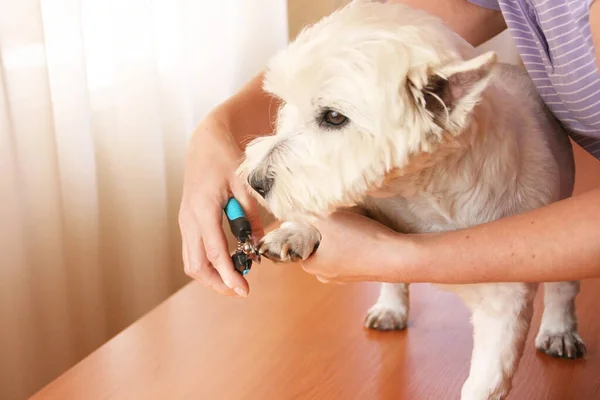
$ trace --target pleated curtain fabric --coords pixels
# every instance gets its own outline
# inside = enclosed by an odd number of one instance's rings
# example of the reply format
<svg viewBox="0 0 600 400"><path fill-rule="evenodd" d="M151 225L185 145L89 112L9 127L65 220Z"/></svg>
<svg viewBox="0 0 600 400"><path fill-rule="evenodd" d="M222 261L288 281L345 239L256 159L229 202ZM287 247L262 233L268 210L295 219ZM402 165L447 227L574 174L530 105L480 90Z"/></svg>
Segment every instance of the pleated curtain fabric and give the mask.
<svg viewBox="0 0 600 400"><path fill-rule="evenodd" d="M187 282L181 264L180 236L177 219L183 175L184 152L189 137L202 117L263 67L268 58L288 43L286 0L0 0L0 398L8 400L25 398L110 338Z"/></svg>

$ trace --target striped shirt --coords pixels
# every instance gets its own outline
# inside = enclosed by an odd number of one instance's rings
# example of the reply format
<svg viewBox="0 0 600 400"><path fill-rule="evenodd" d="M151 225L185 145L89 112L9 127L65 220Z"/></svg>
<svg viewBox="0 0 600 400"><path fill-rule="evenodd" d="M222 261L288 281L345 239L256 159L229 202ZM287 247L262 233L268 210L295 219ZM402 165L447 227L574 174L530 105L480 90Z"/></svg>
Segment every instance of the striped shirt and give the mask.
<svg viewBox="0 0 600 400"><path fill-rule="evenodd" d="M569 132L573 139L596 158L600 159L600 77L598 73L594 47L591 36L589 21L589 8L594 0L469 0L470 2L484 7L501 11L524 65L543 99L555 116Z"/></svg>

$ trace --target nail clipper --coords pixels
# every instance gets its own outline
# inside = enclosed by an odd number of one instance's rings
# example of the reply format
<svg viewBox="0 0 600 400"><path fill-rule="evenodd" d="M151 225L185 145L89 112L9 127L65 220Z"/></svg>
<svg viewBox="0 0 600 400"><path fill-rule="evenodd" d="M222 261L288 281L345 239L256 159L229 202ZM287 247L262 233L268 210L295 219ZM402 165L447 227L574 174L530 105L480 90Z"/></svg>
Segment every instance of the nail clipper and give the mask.
<svg viewBox="0 0 600 400"><path fill-rule="evenodd" d="M232 233L235 237L237 241L236 251L232 254L232 261L236 270L244 276L250 271L253 260L260 264L261 259L257 248L253 240L251 226L240 204L236 199L232 197L228 201L224 210Z"/></svg>

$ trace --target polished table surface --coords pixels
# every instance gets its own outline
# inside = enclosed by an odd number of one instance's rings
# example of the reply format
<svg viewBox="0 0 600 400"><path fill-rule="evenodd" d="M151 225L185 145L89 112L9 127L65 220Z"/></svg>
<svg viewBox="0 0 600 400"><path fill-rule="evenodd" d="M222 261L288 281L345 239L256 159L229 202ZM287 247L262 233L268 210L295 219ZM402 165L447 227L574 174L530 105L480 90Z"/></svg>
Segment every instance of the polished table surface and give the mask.
<svg viewBox="0 0 600 400"><path fill-rule="evenodd" d="M424 284L411 285L411 312L408 330L400 332L375 332L365 329L362 323L366 312L377 296L378 284L322 284L295 266L275 265L266 260L250 272L251 295L245 300L215 295L197 283L190 283L149 313L36 394L34 400L104 399L121 400L209 399L214 400L361 400L365 399L434 400L458 399L462 382L467 378L472 342L468 311L457 297ZM534 321L514 383L510 399L537 400L583 400L600 399L600 280L584 281L577 303L581 334L587 345L588 353L585 359L576 361L556 359L536 352L533 341L539 325L542 295L538 292ZM576 147L578 159L576 194L600 186L600 164Z"/></svg>
<svg viewBox="0 0 600 400"><path fill-rule="evenodd" d="M377 284L322 284L295 267L263 263L252 271L249 278L253 290L247 299L236 299L213 294L197 283L189 284L39 392L33 399L128 399L209 399L213 400L352 399L457 399L468 372L472 339L467 310L454 295L421 284L412 286L410 326L406 331L389 333L373 332L362 327L362 319L377 294ZM535 321L516 379L512 399L600 399L600 281L583 282L578 303L582 336L587 343L589 352L585 360L573 361L556 359L536 353L532 343L539 321L539 293Z"/></svg>

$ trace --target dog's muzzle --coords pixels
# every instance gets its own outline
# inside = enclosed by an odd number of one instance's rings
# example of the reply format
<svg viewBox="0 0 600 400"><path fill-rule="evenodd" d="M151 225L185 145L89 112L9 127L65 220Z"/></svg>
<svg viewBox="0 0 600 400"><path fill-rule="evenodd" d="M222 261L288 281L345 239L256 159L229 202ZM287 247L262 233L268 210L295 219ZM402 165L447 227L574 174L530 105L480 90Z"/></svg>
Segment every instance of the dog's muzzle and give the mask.
<svg viewBox="0 0 600 400"><path fill-rule="evenodd" d="M248 182L252 189L256 191L261 197L266 198L267 194L271 189L274 183L274 178L265 176L259 176L262 175L257 173L253 173L248 176Z"/></svg>

